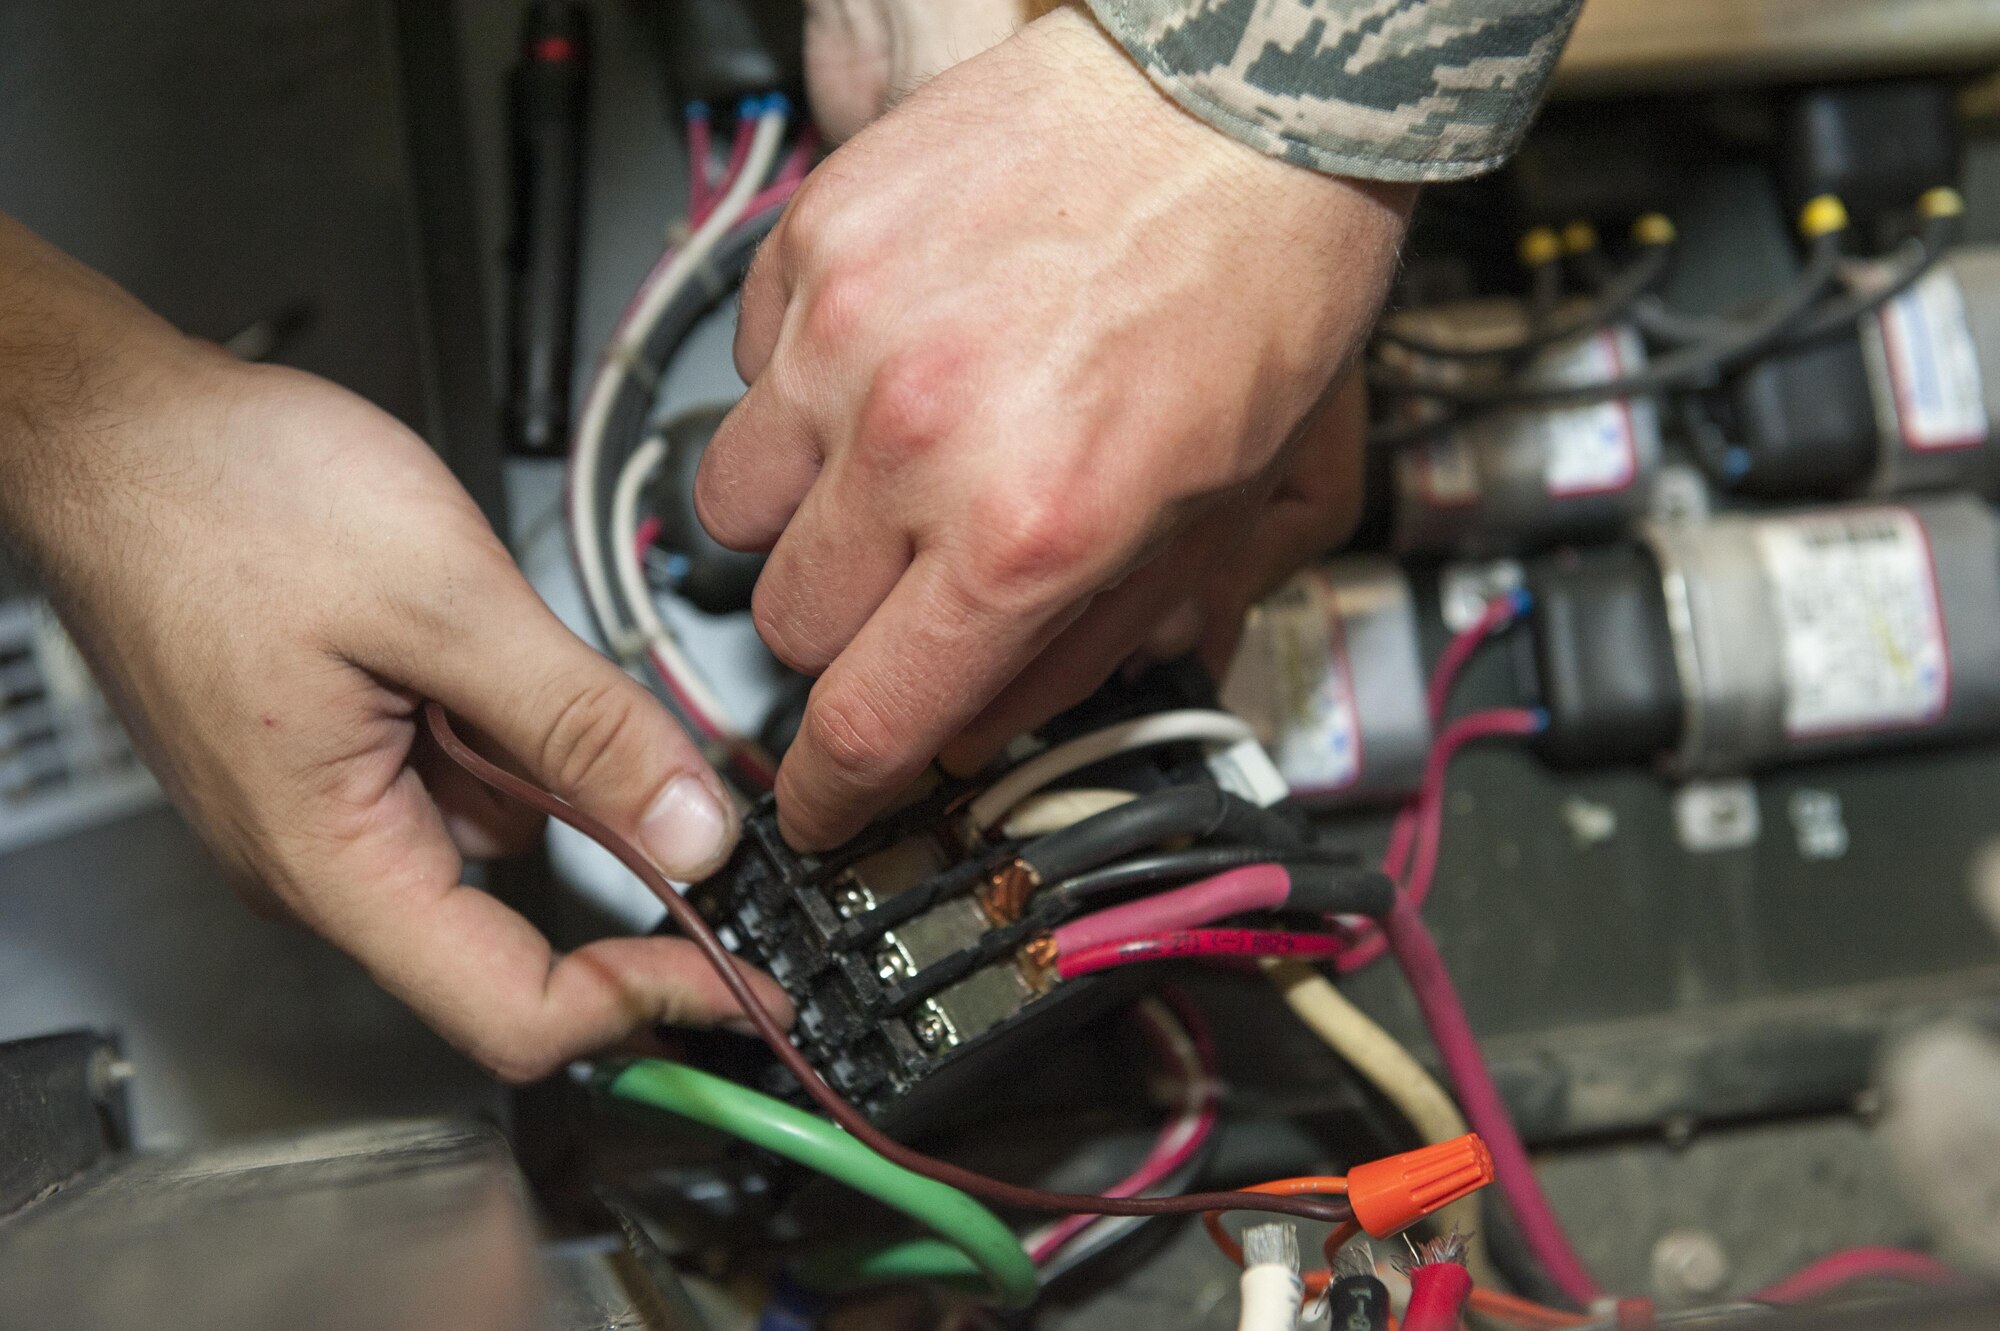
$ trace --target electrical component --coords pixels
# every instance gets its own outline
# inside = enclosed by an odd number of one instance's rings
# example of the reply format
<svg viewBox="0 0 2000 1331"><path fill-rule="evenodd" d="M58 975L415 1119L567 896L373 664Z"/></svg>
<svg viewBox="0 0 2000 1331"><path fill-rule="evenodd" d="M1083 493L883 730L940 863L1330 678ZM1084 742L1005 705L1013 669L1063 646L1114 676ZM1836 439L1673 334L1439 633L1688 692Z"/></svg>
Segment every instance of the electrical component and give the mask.
<svg viewBox="0 0 2000 1331"><path fill-rule="evenodd" d="M1417 631L1416 609L1407 578L1394 562L1377 556L1348 556L1303 571L1251 610L1221 693L1226 706L1249 721L1298 799L1321 804L1363 803L1401 796L1419 785L1432 738Z"/></svg>
<svg viewBox="0 0 2000 1331"><path fill-rule="evenodd" d="M1449 552L1476 557L1536 550L1558 541L1611 533L1643 513L1662 452L1658 409L1650 397L1634 396L1578 404L1520 405L1453 422L1398 448L1394 476L1393 543L1404 552ZM1510 378L1508 366L1412 354L1392 344L1384 349L1384 362L1401 372L1469 388L1511 382L1546 387L1589 384L1645 372L1648 353L1630 325L1615 324L1588 330L1540 350ZM1436 344L1471 346L1526 339L1535 324L1519 301L1483 301L1401 314L1394 326ZM1444 408L1424 403L1413 408L1420 422Z"/></svg>
<svg viewBox="0 0 2000 1331"><path fill-rule="evenodd" d="M1407 1269L1411 1290L1402 1322L1403 1331L1457 1331L1472 1293L1472 1277L1463 1263L1463 1241L1456 1233L1425 1243Z"/></svg>
<svg viewBox="0 0 2000 1331"><path fill-rule="evenodd" d="M1680 774L1731 774L1780 762L2000 731L2000 520L1978 499L1963 495L1756 516L1728 515L1697 526L1656 526L1647 531L1645 561L1614 553L1578 557L1537 572L1534 657L1550 719L1546 741L1553 754L1581 760L1637 759L1662 754Z"/></svg>
<svg viewBox="0 0 2000 1331"><path fill-rule="evenodd" d="M1077 940L1062 952L1192 926L1247 912L1378 913L1388 906L1388 882L1347 854L1316 849L1286 806L1264 807L1226 788L1226 781L1282 801L1283 783L1232 716L1189 706L1120 717L1114 698L1130 706L1153 684L1113 685L1086 709L1099 728L1052 745L985 787L941 785L888 817L833 855L800 857L784 844L769 800L748 814L740 847L723 871L691 890L690 899L744 957L769 971L795 999L797 1046L832 1085L871 1115L905 1124L938 1112L1000 1064L1007 1050L1083 1019L1131 990L1131 966L1066 979L1054 966L1049 931ZM984 829L1058 778L1133 796L1028 841L987 843ZM1064 925L1070 915L1116 891L1152 893ZM1264 775L1243 777L1254 761Z"/></svg>
<svg viewBox="0 0 2000 1331"><path fill-rule="evenodd" d="M1300 1277L1300 1254L1296 1227L1288 1223L1273 1222L1250 1225L1243 1238L1244 1265L1240 1280L1241 1305L1237 1331L1292 1331L1298 1324L1303 1288Z"/></svg>
<svg viewBox="0 0 2000 1331"><path fill-rule="evenodd" d="M1778 176L1788 208L1794 210L1817 195L1834 194L1843 199L1863 229L1871 229L1903 208L1927 185L1960 179L1961 147L1953 85L1944 79L1888 80L1809 88L1792 97L1783 110Z"/></svg>
<svg viewBox="0 0 2000 1331"><path fill-rule="evenodd" d="M1955 248L1897 295L1844 331L1757 364L1736 379L1730 389L1724 429L1730 440L1719 449L1719 479L1741 493L1771 497L1833 497L1966 487L1992 492L1996 478L1992 440L2000 413L2000 246ZM1893 280L1883 265L1868 265L1853 278L1857 291Z"/></svg>
<svg viewBox="0 0 2000 1331"><path fill-rule="evenodd" d="M512 73L510 102L515 202L510 260L513 280L507 439L510 445L531 454L554 454L568 441L579 262L589 55L587 13L572 0L537 0L524 15L520 62Z"/></svg>

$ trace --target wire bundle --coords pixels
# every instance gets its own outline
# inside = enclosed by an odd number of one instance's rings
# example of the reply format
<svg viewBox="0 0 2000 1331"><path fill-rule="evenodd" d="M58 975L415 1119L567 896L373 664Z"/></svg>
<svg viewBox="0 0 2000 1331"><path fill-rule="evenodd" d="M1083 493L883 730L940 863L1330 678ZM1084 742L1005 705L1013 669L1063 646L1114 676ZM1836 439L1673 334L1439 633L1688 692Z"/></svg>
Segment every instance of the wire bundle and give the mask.
<svg viewBox="0 0 2000 1331"><path fill-rule="evenodd" d="M1379 340L1438 366L1470 361L1496 362L1504 373L1470 381L1463 375L1372 365L1369 382L1387 395L1420 399L1449 409L1425 411L1410 422L1378 430L1373 438L1379 445L1396 446L1449 428L1468 414L1509 406L1551 406L1710 388L1726 373L1760 357L1806 345L1851 327L1917 281L1954 241L1964 204L1955 190L1939 186L1916 200L1917 231L1890 260L1886 276L1835 292L1848 217L1838 197L1823 194L1804 205L1797 226L1807 248L1802 269L1780 293L1747 312L1729 316L1687 316L1672 311L1653 293L1670 262L1674 231L1667 219L1651 213L1634 225L1640 253L1622 270L1609 270L1590 242L1572 247L1595 293L1560 321L1544 311L1553 300L1539 297L1528 334L1503 343L1464 345L1422 338L1390 325L1378 331ZM1544 382L1521 370L1529 353L1627 318L1665 351L1641 370L1580 384ZM1531 263L1539 291L1556 280L1558 244L1550 232L1543 261Z"/></svg>
<svg viewBox="0 0 2000 1331"><path fill-rule="evenodd" d="M690 108L691 208L685 242L668 249L647 275L615 325L583 403L570 449L565 503L572 548L588 606L609 649L623 662L647 662L674 711L738 778L757 788L768 788L775 771L770 759L735 727L721 701L696 670L659 613L642 564L640 499L665 457L663 440L644 437L665 365L695 325L721 302L747 270L752 254L812 162L813 144L803 135L780 167L790 112L785 98L775 95L742 104L727 169L719 182L711 177L708 109Z"/></svg>

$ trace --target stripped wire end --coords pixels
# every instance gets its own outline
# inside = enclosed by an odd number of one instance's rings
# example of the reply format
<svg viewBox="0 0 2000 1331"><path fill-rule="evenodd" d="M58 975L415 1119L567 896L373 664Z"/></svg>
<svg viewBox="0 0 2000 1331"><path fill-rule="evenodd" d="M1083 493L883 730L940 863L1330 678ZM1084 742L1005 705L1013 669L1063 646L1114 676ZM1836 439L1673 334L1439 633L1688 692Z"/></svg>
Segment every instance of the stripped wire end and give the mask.
<svg viewBox="0 0 2000 1331"><path fill-rule="evenodd" d="M1300 1270L1301 1258L1297 1230L1294 1225L1282 1223L1265 1223L1250 1226L1245 1230L1243 1240L1244 1266L1249 1267L1263 1265L1281 1265L1296 1273Z"/></svg>
<svg viewBox="0 0 2000 1331"><path fill-rule="evenodd" d="M1376 1261L1372 1246L1367 1240L1359 1238L1351 1241L1340 1249L1334 1259L1333 1270L1336 1278L1343 1279L1364 1276L1373 1276L1376 1272Z"/></svg>
<svg viewBox="0 0 2000 1331"><path fill-rule="evenodd" d="M1448 1234L1433 1238L1421 1245L1412 1245L1412 1256L1406 1260L1399 1260L1397 1265L1407 1276L1424 1267L1450 1263L1464 1266L1466 1253L1466 1237L1455 1226Z"/></svg>

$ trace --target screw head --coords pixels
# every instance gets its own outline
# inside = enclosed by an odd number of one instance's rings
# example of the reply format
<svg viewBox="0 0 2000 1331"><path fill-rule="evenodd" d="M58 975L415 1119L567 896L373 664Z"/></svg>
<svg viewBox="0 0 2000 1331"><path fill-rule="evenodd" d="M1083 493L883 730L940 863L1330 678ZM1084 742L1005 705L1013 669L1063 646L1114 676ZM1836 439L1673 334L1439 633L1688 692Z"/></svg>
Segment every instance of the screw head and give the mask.
<svg viewBox="0 0 2000 1331"><path fill-rule="evenodd" d="M949 1034L948 1026L942 1015L935 1012L928 1012L917 1017L912 1026L913 1033L921 1046L928 1050L934 1051L944 1044Z"/></svg>
<svg viewBox="0 0 2000 1331"><path fill-rule="evenodd" d="M901 949L891 942L880 947L874 955L875 968L877 976L884 981L893 981L908 974L910 967Z"/></svg>

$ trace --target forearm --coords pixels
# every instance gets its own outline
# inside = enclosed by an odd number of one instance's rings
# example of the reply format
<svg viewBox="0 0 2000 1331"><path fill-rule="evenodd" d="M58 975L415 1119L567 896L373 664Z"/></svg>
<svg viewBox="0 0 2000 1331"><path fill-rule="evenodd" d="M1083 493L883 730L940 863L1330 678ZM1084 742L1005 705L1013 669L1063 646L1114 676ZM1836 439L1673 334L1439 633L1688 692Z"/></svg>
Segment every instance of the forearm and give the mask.
<svg viewBox="0 0 2000 1331"><path fill-rule="evenodd" d="M1525 131L1583 0L1271 0L1086 0L1092 12L1165 93L1192 113L1259 150L1321 171L1380 180L1439 181L1475 175L1500 165Z"/></svg>
<svg viewBox="0 0 2000 1331"><path fill-rule="evenodd" d="M177 371L192 374L203 359L195 345L109 280L73 260L12 219L0 213L0 535L44 572L52 562L63 532L75 530L82 501L104 492L115 469L131 465L125 424L153 408Z"/></svg>

